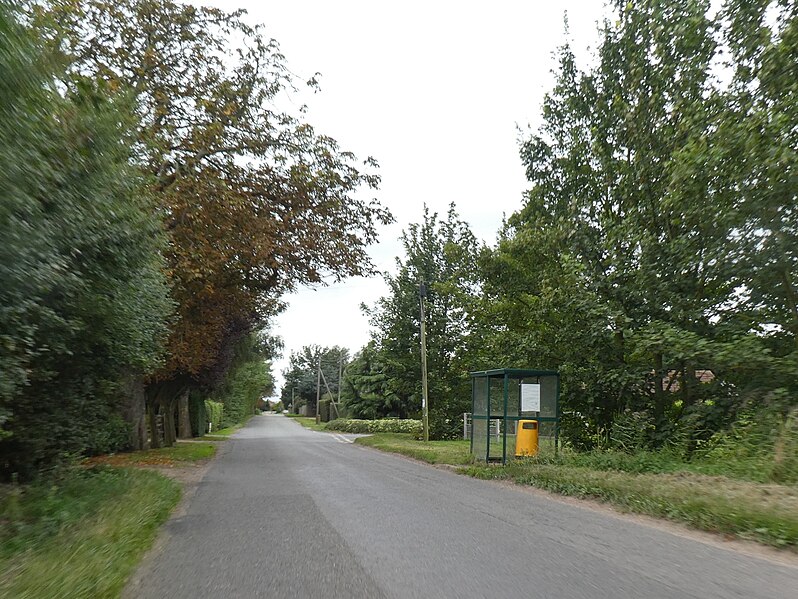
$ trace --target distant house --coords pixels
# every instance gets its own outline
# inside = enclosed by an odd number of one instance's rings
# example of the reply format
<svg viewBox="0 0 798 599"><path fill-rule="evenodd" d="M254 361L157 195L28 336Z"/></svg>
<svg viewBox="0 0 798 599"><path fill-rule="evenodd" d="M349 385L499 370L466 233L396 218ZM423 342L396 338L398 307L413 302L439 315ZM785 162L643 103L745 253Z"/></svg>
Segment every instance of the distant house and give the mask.
<svg viewBox="0 0 798 599"><path fill-rule="evenodd" d="M677 392L680 390L680 380L682 376L682 371L678 370L669 370L662 381L663 389L664 391ZM709 369L697 369L695 372L695 377L699 383L707 383L712 382L715 378L713 371Z"/></svg>

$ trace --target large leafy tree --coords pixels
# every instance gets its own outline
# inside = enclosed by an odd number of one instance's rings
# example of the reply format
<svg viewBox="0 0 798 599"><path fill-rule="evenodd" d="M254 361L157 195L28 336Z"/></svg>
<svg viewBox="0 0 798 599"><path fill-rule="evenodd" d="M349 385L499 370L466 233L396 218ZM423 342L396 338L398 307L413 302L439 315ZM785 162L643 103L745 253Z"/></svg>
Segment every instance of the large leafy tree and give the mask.
<svg viewBox="0 0 798 599"><path fill-rule="evenodd" d="M293 287L372 272L365 246L376 239L378 225L390 221L390 215L373 200L360 199L354 192L361 187L374 189L378 182L372 158L361 165L353 155L340 149L336 141L318 133L298 115L276 109L278 98L297 84L275 42L265 37L262 27L246 24L243 11L229 12L160 0L125 0L118 2L86 0L79 2L50 2L45 12L34 8L38 21L51 27L53 45L61 49L73 72L89 73L133 94L139 123L133 138L137 164L155 179L152 187L169 238L168 269L179 317L170 335L168 362L151 378L149 390L153 407L159 405L169 419L172 401L190 385L217 381L229 365L224 349L278 309L280 295Z"/></svg>
<svg viewBox="0 0 798 599"><path fill-rule="evenodd" d="M163 239L150 197L144 193L141 173L131 168L124 132L131 126L127 97L112 93L104 81L74 73L66 94L56 84L57 67L32 31L23 27L21 15L0 2L0 235L0 437L0 473L28 477L66 458L87 451L110 451L133 442L119 416L124 406L117 400L127 378L158 367L171 309L161 256Z"/></svg>
<svg viewBox="0 0 798 599"><path fill-rule="evenodd" d="M667 417L678 401L682 409L699 400L694 370L721 366L719 355L730 365L742 354L748 331L735 322L731 299L736 287L736 260L728 239L738 220L731 201L705 166L712 157L708 139L714 134L723 103L710 72L716 49L707 1L611 3L617 18L603 24L595 64L587 71L580 70L568 45L560 51L557 85L545 101L542 128L521 147L531 187L525 207L512 217L488 272L497 307L516 344L527 342L537 358L564 371L566 415L595 429L608 429L616 414L626 409L648 410L660 440L668 432ZM679 396L668 391L677 377L681 382ZM514 300L503 297L510 288L523 292ZM502 264L512 266L513 278L499 271Z"/></svg>
<svg viewBox="0 0 798 599"><path fill-rule="evenodd" d="M380 355L381 363L390 383L383 393L399 399L391 402L403 413L416 412L420 409L421 382L419 289L423 282L427 288L426 312L431 434L438 437L456 435L458 430L458 418L470 405L469 371L475 368L471 339L475 333L473 303L479 289L477 263L480 246L466 222L460 220L453 203L444 219L425 208L422 222L410 225L402 235L405 257L397 259L397 274L384 276L390 292L370 310L374 341Z"/></svg>
<svg viewBox="0 0 798 599"><path fill-rule="evenodd" d="M375 419L389 416L403 418L408 417L408 404L402 400L392 389L392 384L386 373L383 365L382 356L377 349L374 341L371 341L358 352L347 366L342 383L342 394L343 402L351 415L356 418Z"/></svg>
<svg viewBox="0 0 798 599"><path fill-rule="evenodd" d="M733 235L735 254L740 266L737 279L740 289L738 302L746 308L741 318L764 338L775 359L775 368L761 369L747 380L765 388L791 387L794 394L798 360L798 285L795 276L798 265L798 211L796 207L798 178L798 3L789 0L744 2L729 0L721 13L723 38L730 51L725 65L733 74L732 82L724 97L724 111L715 135L718 151L712 166L714 175L723 181L725 193L733 199L740 223Z"/></svg>

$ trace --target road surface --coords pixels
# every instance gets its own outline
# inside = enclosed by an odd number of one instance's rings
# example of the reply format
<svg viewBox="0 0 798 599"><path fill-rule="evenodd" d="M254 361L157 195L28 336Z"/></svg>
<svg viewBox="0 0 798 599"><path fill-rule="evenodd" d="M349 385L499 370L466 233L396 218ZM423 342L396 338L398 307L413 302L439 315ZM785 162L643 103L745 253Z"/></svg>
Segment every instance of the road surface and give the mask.
<svg viewBox="0 0 798 599"><path fill-rule="evenodd" d="M453 597L602 599L606 598L738 598L798 599L798 567L759 557L753 557L629 518L552 499L528 491L469 478L350 443L351 437L309 431L282 415L266 415L253 418L223 449L200 484L185 513L166 524L166 536L127 589L126 596L146 599L290 597L370 598Z"/></svg>

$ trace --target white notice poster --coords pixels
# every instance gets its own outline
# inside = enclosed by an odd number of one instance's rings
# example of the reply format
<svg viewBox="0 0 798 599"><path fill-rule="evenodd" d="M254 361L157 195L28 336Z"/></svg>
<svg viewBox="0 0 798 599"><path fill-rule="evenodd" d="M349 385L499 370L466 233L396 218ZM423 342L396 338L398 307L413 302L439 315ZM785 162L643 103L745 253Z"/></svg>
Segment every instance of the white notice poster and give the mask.
<svg viewBox="0 0 798 599"><path fill-rule="evenodd" d="M540 384L521 384L521 412L540 412Z"/></svg>

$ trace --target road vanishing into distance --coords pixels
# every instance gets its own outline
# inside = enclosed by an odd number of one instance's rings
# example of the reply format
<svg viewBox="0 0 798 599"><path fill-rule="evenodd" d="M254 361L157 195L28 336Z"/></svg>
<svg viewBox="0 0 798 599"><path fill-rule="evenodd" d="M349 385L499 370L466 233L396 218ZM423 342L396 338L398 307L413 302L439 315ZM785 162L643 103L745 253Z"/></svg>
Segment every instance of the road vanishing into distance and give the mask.
<svg viewBox="0 0 798 599"><path fill-rule="evenodd" d="M126 596L146 599L255 598L375 598L448 597L597 599L602 598L743 598L798 599L798 568L786 560L742 554L712 542L602 510L579 506L512 486L474 479L350 443L353 437L309 431L280 414L256 417L224 445L184 511L165 525L165 535L127 589Z"/></svg>

